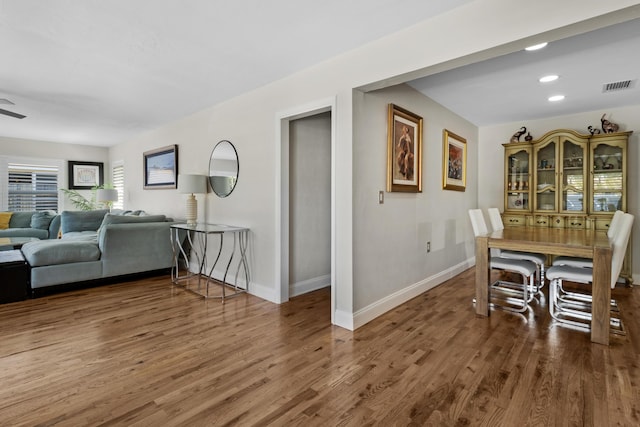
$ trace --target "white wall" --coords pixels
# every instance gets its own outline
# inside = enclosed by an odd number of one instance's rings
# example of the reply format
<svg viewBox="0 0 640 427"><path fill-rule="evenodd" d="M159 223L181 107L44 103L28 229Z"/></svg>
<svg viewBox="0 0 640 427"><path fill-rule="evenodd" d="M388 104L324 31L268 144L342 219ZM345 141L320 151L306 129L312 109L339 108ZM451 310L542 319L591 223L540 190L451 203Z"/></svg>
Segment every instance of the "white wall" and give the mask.
<svg viewBox="0 0 640 427"><path fill-rule="evenodd" d="M289 269L290 297L331 285L330 284L331 261L331 113L324 113L290 121L289 168L289 219L290 223L289 242Z"/></svg>
<svg viewBox="0 0 640 427"><path fill-rule="evenodd" d="M468 261L474 256L473 234L470 228L467 211L477 205L477 127L406 85L400 85L354 97L354 257L354 309L361 317L361 321L370 320L367 313L376 311L376 305L390 295L395 294L394 302L408 299L473 265ZM384 203L378 204L378 192L385 189L387 149L387 110L390 102L423 117L423 193L386 192ZM443 189L443 129L451 131L467 140L467 189L463 192ZM431 253L426 251L426 241L431 242ZM440 275L450 270L450 274Z"/></svg>
<svg viewBox="0 0 640 427"><path fill-rule="evenodd" d="M548 131L556 129L571 129L588 135L587 126L593 126L600 129L600 119L603 113L607 113L607 118L619 125L621 131L634 131L629 140L628 161L628 195L627 210L640 220L640 196L638 192L640 185L640 121L640 105L634 106L550 118L526 122L509 123L493 126L481 127L479 131L480 149L478 159L480 172L479 177L479 207L485 209L489 207L496 206L503 210L504 168L504 148L502 144L508 142L512 134L522 126L526 126L536 140ZM632 237L633 271L634 283L640 283L640 226L634 226Z"/></svg>
<svg viewBox="0 0 640 427"><path fill-rule="evenodd" d="M368 292L352 267L355 254L353 223L359 220L353 211L354 153L353 140L356 132L352 124L352 89L378 82L378 87L389 86L384 83L393 78L490 49L497 49L516 40L522 48L538 34L638 3L630 1L603 2L599 0L541 1L478 0L385 38L186 118L119 144L110 151L110 160L124 160L126 180L125 204L127 208L140 208L179 217L183 215L183 198L174 190L142 190L141 156L143 151L171 144L179 144L179 169L183 172L193 173L206 171L211 149L218 140L229 139L237 146L240 162L240 176L234 193L224 200L209 195L205 204L207 221L243 225L251 228L249 261L252 274L251 292L272 301L278 301L279 271L276 230L279 226L278 174L279 160L277 153L280 142L276 138L281 113L322 99L335 98L337 107L333 113L336 125L335 158L335 219L336 233L335 304L337 325L354 328L353 314L356 309L394 289L379 288L372 298L363 296ZM431 222L428 204L422 204L414 210L415 221ZM402 286L412 283L413 277L403 277ZM358 294L358 303L354 305L354 294Z"/></svg>
<svg viewBox="0 0 640 427"><path fill-rule="evenodd" d="M109 183L110 175L108 148L73 144L67 144L3 137L0 136L0 156L22 157L36 159L45 159L49 160L54 159L60 160L62 168L60 172L61 179L59 183L60 188L68 188L67 161L104 162L104 181ZM60 194L58 211L76 209L62 193ZM81 191L88 198L90 194L89 191Z"/></svg>

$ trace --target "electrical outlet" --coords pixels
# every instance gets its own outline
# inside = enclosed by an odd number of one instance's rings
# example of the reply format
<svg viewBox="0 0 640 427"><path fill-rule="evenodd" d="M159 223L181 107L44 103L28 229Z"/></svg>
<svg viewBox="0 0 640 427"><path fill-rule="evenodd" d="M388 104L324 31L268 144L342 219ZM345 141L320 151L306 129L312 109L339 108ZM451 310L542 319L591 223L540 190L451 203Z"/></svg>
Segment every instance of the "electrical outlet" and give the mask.
<svg viewBox="0 0 640 427"><path fill-rule="evenodd" d="M383 204L384 202L384 191L380 190L382 191L379 191L379 204Z"/></svg>
<svg viewBox="0 0 640 427"><path fill-rule="evenodd" d="M427 241L426 245L427 253L430 253L431 247L431 242L429 241Z"/></svg>

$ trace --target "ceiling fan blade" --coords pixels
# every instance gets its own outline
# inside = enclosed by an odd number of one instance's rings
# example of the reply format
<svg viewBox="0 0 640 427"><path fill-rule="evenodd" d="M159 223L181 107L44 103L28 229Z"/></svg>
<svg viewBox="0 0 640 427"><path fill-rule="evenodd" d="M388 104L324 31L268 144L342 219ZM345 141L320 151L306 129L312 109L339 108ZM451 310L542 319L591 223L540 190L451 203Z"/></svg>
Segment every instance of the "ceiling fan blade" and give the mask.
<svg viewBox="0 0 640 427"><path fill-rule="evenodd" d="M16 118L21 119L25 118L27 116L17 113L2 109L0 109L0 114L6 115L9 116Z"/></svg>

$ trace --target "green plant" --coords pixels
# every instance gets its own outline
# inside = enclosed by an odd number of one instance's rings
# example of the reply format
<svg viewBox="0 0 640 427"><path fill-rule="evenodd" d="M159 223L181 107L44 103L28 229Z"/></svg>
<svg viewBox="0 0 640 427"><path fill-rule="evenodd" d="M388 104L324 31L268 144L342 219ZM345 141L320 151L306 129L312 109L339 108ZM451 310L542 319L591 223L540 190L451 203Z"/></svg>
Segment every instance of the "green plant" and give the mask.
<svg viewBox="0 0 640 427"><path fill-rule="evenodd" d="M91 188L91 196L89 199L82 195L79 191L70 189L66 189L62 188L60 190L67 196L69 200L77 209L85 211L100 209L101 203L96 201L96 191L99 189L113 189L113 184L103 184L105 185L95 186Z"/></svg>

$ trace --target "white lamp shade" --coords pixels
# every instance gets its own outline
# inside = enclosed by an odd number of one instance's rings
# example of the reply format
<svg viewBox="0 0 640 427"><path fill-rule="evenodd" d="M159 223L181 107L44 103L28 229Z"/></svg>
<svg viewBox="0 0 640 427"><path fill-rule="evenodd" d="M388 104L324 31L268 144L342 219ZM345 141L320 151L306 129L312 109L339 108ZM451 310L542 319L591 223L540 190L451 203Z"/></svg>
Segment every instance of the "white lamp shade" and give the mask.
<svg viewBox="0 0 640 427"><path fill-rule="evenodd" d="M96 198L98 202L110 202L117 201L118 199L118 193L116 189L98 189L96 193Z"/></svg>
<svg viewBox="0 0 640 427"><path fill-rule="evenodd" d="M203 175L189 174L178 174L178 192L181 193L191 194L196 193L207 193L207 176Z"/></svg>

